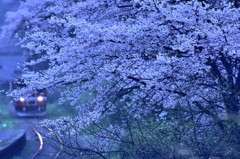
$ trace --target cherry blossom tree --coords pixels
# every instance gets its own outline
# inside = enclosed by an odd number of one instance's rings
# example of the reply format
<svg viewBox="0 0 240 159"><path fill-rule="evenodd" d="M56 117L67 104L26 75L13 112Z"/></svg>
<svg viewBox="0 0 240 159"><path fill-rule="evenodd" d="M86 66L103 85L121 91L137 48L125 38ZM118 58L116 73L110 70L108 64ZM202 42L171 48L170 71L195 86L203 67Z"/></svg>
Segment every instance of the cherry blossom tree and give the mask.
<svg viewBox="0 0 240 159"><path fill-rule="evenodd" d="M7 17L9 25L2 27L2 37L9 38L13 36L17 36L22 47L27 50L29 54L37 58L26 63L25 71L36 74L31 80L26 81L27 88L14 91L9 94L17 98L24 95L29 95L37 89L59 90L65 88L61 93L60 104L68 101L78 109L79 115L74 118L61 118L56 121L44 121L43 123L52 128L53 132L67 131L78 136L82 133L80 140L86 139L85 147L78 144L78 140L71 146L65 145L81 152L90 152L105 157L106 152L120 153L128 151L118 147L122 144L134 145L134 134L140 133L141 138L146 137L142 127L149 117L153 120L166 122L166 117L179 105L184 112L186 120L191 119L191 127L184 127L194 134L196 143L203 139L196 129L205 129L209 123L214 123L217 127L213 132L233 134L239 131L239 116L238 112L240 107L240 59L239 54L240 46L238 42L240 38L240 12L235 3L219 3L217 7L210 3L192 1L186 2L178 1L172 2L156 0L111 1L105 0L55 0L27 1L20 5L18 11L9 13ZM45 62L49 65L46 69L31 70L29 66L39 65ZM91 100L82 104L81 100L88 93L92 96ZM210 147L207 156L213 155L216 151ZM211 145L218 145L222 140L218 140ZM112 122L105 124L101 123L107 119ZM165 152L160 152L153 155L161 156ZM181 140L187 138L183 133ZM111 120L117 118L116 123ZM83 134L92 134L87 137ZM150 143L138 143L146 145Z"/></svg>

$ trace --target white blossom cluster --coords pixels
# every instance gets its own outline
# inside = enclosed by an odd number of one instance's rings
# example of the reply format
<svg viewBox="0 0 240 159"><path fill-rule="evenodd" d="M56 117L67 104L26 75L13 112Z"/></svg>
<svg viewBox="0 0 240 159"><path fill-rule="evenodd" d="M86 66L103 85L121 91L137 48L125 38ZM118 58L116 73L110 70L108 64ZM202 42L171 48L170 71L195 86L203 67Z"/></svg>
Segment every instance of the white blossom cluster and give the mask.
<svg viewBox="0 0 240 159"><path fill-rule="evenodd" d="M240 79L240 51L240 22L240 10L227 3L223 8L215 9L210 5L195 1L177 3L173 5L164 1L152 0L145 1L137 0L131 1L125 7L120 5L120 1L88 0L83 1L65 0L47 0L37 1L28 0L20 5L19 10L8 14L9 25L3 27L2 36L7 37L17 32L22 46L32 54L40 54L39 59L33 60L25 65L35 65L44 61L49 61L49 69L32 72L37 75L27 82L27 89L19 90L12 92L12 96L20 96L41 88L53 89L66 88L62 93L62 102L69 100L79 111L80 120L91 118L91 122L96 122L108 115L113 113L120 109L137 118L156 110L156 106L162 104L165 109L173 107L178 103L192 104L197 101L204 107L208 107L210 101L221 110L226 108L223 97L224 91L229 92L228 87L224 83L232 82L232 86L240 89L236 86ZM80 105L79 101L87 91L94 94L92 99L88 102ZM119 108L119 101L123 105Z"/></svg>

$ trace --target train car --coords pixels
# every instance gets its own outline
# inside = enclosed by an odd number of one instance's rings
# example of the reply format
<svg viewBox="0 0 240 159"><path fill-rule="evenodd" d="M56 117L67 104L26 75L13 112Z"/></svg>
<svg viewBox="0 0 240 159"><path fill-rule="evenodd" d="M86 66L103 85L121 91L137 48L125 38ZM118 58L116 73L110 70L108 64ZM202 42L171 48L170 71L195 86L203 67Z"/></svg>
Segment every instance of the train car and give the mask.
<svg viewBox="0 0 240 159"><path fill-rule="evenodd" d="M46 114L47 98L47 91L44 89L40 89L42 90L37 90L37 92L33 94L32 95L32 96L26 99L22 97L21 96L18 100L14 100L14 104L16 113L18 116L43 116ZM24 79L28 78L32 75L27 74L29 75L22 74L22 79L17 79L21 81L22 82L15 82L15 88L22 88L27 86L24 83Z"/></svg>

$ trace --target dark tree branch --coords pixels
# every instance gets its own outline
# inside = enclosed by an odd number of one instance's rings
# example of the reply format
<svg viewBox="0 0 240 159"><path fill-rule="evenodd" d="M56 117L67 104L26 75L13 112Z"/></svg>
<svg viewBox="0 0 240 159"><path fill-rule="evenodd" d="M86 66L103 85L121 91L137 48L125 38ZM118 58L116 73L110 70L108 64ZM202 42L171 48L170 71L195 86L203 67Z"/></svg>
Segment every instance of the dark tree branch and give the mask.
<svg viewBox="0 0 240 159"><path fill-rule="evenodd" d="M213 118L216 123L218 124L222 131L223 129L224 131L224 126L221 119L220 120L219 116L213 113L206 108L208 107L204 108L200 103L201 102L196 101L192 102L204 113L205 113Z"/></svg>
<svg viewBox="0 0 240 159"><path fill-rule="evenodd" d="M226 84L227 82L227 81L222 75L219 69L217 63L216 65L216 61L214 61L209 58L207 64L207 65L211 66L212 73L214 77L218 80L220 84Z"/></svg>
<svg viewBox="0 0 240 159"><path fill-rule="evenodd" d="M228 83L232 88L233 86L233 72L232 67L230 62L228 62L226 58L223 54L224 53L220 53L220 58L219 58L222 63L224 66L226 70L228 78Z"/></svg>

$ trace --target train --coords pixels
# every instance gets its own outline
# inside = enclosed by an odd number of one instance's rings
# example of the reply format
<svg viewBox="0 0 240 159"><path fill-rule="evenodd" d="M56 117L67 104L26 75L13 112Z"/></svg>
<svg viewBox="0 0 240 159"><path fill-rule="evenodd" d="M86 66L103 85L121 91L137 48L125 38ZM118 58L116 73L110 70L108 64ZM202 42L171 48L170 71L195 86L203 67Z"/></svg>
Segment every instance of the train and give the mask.
<svg viewBox="0 0 240 159"><path fill-rule="evenodd" d="M18 98L20 99L14 99L15 113L16 111L17 116L43 116L46 114L47 100L47 93L46 89L39 89L41 90L37 90L36 92L26 99L23 97ZM14 82L14 89L26 87L25 83L24 82L25 79L30 77L33 75L27 74L22 74L21 78L17 79L18 80Z"/></svg>

